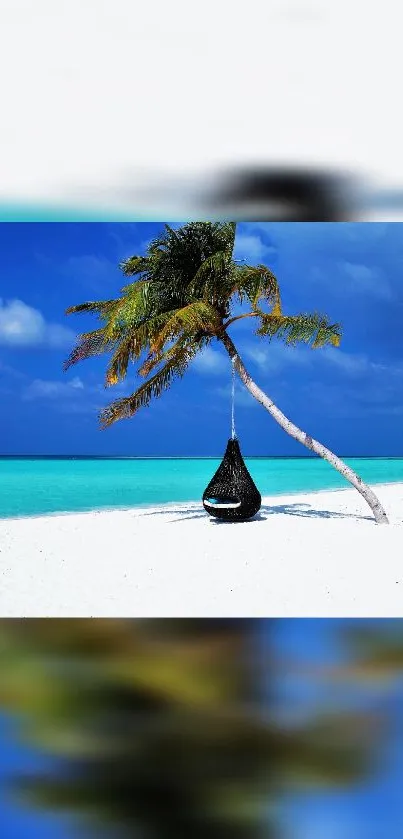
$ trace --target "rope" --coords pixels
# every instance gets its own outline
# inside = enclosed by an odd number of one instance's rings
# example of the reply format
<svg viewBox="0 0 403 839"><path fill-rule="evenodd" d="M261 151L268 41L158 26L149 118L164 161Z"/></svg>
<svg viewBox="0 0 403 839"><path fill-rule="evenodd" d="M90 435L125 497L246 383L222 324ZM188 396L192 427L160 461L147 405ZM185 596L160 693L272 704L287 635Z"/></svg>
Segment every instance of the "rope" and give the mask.
<svg viewBox="0 0 403 839"><path fill-rule="evenodd" d="M236 437L235 420L235 355L232 359L232 387L231 410L231 425L232 437L233 441Z"/></svg>

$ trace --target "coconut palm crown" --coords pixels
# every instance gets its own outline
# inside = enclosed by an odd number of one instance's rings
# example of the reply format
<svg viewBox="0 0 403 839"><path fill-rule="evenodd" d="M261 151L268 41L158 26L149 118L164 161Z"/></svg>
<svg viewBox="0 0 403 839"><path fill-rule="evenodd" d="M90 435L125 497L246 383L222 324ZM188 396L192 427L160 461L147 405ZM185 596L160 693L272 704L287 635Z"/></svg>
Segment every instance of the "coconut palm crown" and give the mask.
<svg viewBox="0 0 403 839"><path fill-rule="evenodd" d="M124 287L118 299L86 303L68 308L68 313L94 312L102 323L98 329L84 334L65 365L66 369L80 360L107 352L112 353L106 374L106 386L113 385L126 378L129 363L141 360L138 372L146 381L130 396L113 402L101 414L102 427L106 427L120 419L130 417L169 387L175 378L184 374L193 358L214 340L222 340L229 326L242 317L254 317L257 322L257 334L272 339L276 337L291 345L301 341L320 348L326 344L339 345L341 334L340 325L329 323L327 316L316 313L291 316L283 313L278 282L271 270L263 265L252 267L238 262L233 255L236 226L232 223L193 222L176 231L165 224L165 232L151 243L146 256L132 256L120 265L125 277L133 277L133 281ZM249 304L249 312L234 317L233 308L237 303Z"/></svg>

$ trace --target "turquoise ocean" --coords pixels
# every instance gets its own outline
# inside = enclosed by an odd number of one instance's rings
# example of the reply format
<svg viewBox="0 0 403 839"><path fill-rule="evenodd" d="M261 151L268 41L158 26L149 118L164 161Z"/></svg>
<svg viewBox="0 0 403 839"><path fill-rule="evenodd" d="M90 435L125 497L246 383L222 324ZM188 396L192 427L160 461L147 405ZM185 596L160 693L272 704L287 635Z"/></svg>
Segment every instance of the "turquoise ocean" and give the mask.
<svg viewBox="0 0 403 839"><path fill-rule="evenodd" d="M35 458L0 458L0 518L34 516L46 514L107 509L115 509L199 500L209 480L220 463L219 459L188 458L167 459ZM320 459L308 458L246 458L247 465L262 495L271 495L345 488L350 486L334 469ZM403 482L403 458L345 458L346 462L369 484Z"/></svg>

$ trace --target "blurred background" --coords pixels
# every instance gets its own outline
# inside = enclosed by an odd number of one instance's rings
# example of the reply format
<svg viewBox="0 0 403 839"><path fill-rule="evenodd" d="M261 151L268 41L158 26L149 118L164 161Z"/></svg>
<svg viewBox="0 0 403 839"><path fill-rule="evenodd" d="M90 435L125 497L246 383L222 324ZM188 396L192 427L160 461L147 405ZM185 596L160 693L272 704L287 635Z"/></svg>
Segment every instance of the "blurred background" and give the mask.
<svg viewBox="0 0 403 839"><path fill-rule="evenodd" d="M354 0L251 0L246 4L149 0L141 5L122 0L3 0L0 11L0 54L2 117L0 168L0 220L178 220L219 217L245 221L387 221L403 219L402 124L400 110L401 46L400 8L393 0L369 4ZM0 832L7 839L103 836L166 839L207 836L212 839L400 839L403 816L401 798L403 739L403 626L401 621L47 621L1 621L0 630Z"/></svg>
<svg viewBox="0 0 403 839"><path fill-rule="evenodd" d="M399 6L394 0L364 4L359 0L255 0L237 6L229 0L206 0L196 7L185 0L152 0L138 5L126 0L3 0L0 11L0 54L2 113L0 172L0 219L33 220L38 218L83 219L183 220L216 216L242 220L400 220L403 216L402 120L400 115L401 41Z"/></svg>
<svg viewBox="0 0 403 839"><path fill-rule="evenodd" d="M0 626L0 806L1 835L9 839L61 837L200 837L242 839L399 839L403 812L401 793L403 740L403 623L399 620L87 620L2 620Z"/></svg>

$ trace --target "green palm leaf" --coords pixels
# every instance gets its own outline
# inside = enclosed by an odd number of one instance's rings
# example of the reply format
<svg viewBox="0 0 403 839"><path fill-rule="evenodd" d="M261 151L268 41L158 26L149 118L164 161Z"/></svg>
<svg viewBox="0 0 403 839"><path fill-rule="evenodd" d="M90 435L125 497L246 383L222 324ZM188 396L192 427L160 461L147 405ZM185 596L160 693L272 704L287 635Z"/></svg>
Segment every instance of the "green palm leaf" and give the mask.
<svg viewBox="0 0 403 839"><path fill-rule="evenodd" d="M107 387L125 379L130 361L138 358L144 346L138 341L138 335L128 332L119 343L106 370L105 381Z"/></svg>
<svg viewBox="0 0 403 839"><path fill-rule="evenodd" d="M270 339L277 338L282 340L289 345L295 345L301 342L309 344L314 348L319 348L328 344L338 347L341 339L341 330L339 324L331 324L325 315L316 314L302 314L294 316L287 316L280 314L269 314L259 313L260 325L257 331L257 335L266 337Z"/></svg>
<svg viewBox="0 0 403 839"><path fill-rule="evenodd" d="M96 313L102 317L107 317L109 312L114 306L117 300L113 299L112 300L102 301L93 301L87 302L70 307L66 309L66 315L81 313Z"/></svg>
<svg viewBox="0 0 403 839"><path fill-rule="evenodd" d="M190 304L172 313L167 320L165 325L155 337L151 345L151 352L158 352L165 344L169 340L175 337L182 332L190 336L195 333L207 331L212 332L220 327L220 319L216 309L205 301L201 300Z"/></svg>
<svg viewBox="0 0 403 839"><path fill-rule="evenodd" d="M175 357L178 352L187 347L191 347L192 343L188 335L184 335L182 334L175 343L164 352L160 351L150 353L147 358L138 371L140 376L148 376L158 365L170 360ZM198 341L198 349L210 343L211 339L208 335L205 338Z"/></svg>
<svg viewBox="0 0 403 839"><path fill-rule="evenodd" d="M281 305L280 292L278 282L274 274L265 265L259 265L255 267L245 266L240 268L237 273L237 288L238 294L241 300L248 299L253 310L257 308L259 301L263 299L273 307L277 312L281 311Z"/></svg>
<svg viewBox="0 0 403 839"><path fill-rule="evenodd" d="M117 400L103 410L100 415L101 427L104 429L110 426L118 420L130 418L135 415L140 408L147 407L153 398L158 398L163 392L169 388L175 378L183 376L191 360L198 353L198 347L186 346L175 354L152 378L139 387L137 391L130 396Z"/></svg>
<svg viewBox="0 0 403 839"><path fill-rule="evenodd" d="M188 293L191 298L197 297L201 297L208 301L219 300L222 296L222 286L223 282L227 277L229 284L234 275L234 264L232 260L232 254L228 251L217 251L202 262L188 288ZM219 282L216 281L220 278Z"/></svg>
<svg viewBox="0 0 403 839"><path fill-rule="evenodd" d="M113 350L116 344L116 337L112 338L106 335L104 329L98 329L80 336L78 343L73 349L69 356L64 363L63 368L65 372L72 366L81 361Z"/></svg>
<svg viewBox="0 0 403 839"><path fill-rule="evenodd" d="M146 271L149 264L147 257L141 256L132 256L127 259L121 262L119 266L125 276L135 276L136 274L140 274Z"/></svg>

